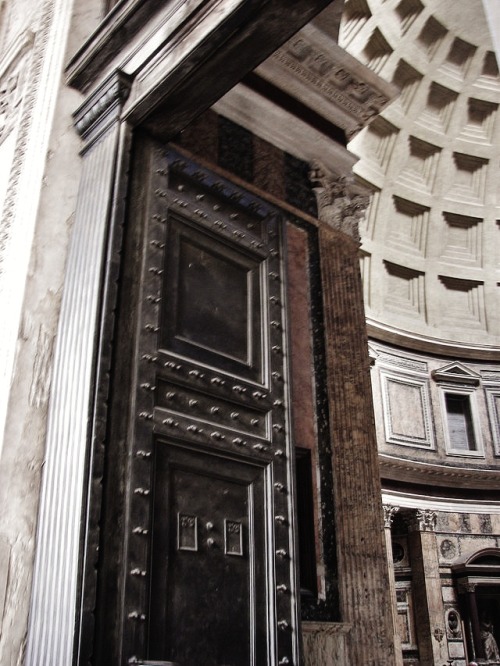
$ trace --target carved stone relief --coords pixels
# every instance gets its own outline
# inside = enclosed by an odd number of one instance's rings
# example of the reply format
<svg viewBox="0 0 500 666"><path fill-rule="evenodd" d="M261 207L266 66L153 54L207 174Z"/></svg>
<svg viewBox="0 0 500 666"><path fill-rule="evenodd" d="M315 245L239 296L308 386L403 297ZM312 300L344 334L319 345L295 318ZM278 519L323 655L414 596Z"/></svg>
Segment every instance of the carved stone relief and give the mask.
<svg viewBox="0 0 500 666"><path fill-rule="evenodd" d="M336 61L335 52L325 52L318 40L309 35L304 30L296 36L273 54L272 58L276 64L294 75L326 99L340 108L354 120L353 125L346 129L351 137L358 131L387 104L389 98L371 85L350 68L348 63Z"/></svg>
<svg viewBox="0 0 500 666"><path fill-rule="evenodd" d="M359 232L359 222L363 218L369 202L369 197L367 191L355 182L353 176L342 176L329 172L320 162L316 162L311 165L310 179L317 198L318 210L318 218L335 229L340 231L359 243L360 239Z"/></svg>

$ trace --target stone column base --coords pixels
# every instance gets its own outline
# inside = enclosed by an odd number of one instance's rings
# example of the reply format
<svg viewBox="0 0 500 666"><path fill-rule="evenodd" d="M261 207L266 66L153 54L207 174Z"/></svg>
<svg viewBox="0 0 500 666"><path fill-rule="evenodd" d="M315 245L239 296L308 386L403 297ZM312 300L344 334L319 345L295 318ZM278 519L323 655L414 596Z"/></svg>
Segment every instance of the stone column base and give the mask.
<svg viewBox="0 0 500 666"><path fill-rule="evenodd" d="M302 630L304 661L304 666L331 666L343 664L347 664L346 637L351 628L351 624L343 623L317 622L302 622Z"/></svg>

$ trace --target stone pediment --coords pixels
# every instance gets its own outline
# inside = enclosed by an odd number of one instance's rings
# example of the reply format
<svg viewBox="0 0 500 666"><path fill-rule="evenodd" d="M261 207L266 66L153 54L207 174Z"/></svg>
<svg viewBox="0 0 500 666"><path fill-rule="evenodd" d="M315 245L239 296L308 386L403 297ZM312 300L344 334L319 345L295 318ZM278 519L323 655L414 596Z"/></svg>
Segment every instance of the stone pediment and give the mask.
<svg viewBox="0 0 500 666"><path fill-rule="evenodd" d="M459 362L453 362L432 372L432 376L436 381L441 382L452 383L473 386L479 385L481 378L479 374Z"/></svg>
<svg viewBox="0 0 500 666"><path fill-rule="evenodd" d="M374 118L399 93L395 86L385 81L339 46L332 38L314 25L308 24L281 47L255 71L258 75L295 97L331 122L344 130L347 136L351 138Z"/></svg>

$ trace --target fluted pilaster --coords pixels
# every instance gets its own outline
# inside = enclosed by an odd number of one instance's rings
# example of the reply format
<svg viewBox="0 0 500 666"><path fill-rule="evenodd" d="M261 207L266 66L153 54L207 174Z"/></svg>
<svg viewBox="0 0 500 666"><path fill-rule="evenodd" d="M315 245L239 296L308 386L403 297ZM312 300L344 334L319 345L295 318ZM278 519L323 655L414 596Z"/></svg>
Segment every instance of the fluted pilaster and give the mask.
<svg viewBox="0 0 500 666"><path fill-rule="evenodd" d="M77 603L78 570L80 547L80 529L84 496L85 466L91 432L91 415L93 407L93 382L95 375L96 340L100 324L100 308L103 286L103 268L106 257L111 205L115 189L120 138L120 104L126 96L127 88L120 76L110 78L82 107L76 118L76 124L87 142L69 253L54 361L54 367L46 444L46 453L42 487L26 666L49 664L53 666L67 666L72 663Z"/></svg>

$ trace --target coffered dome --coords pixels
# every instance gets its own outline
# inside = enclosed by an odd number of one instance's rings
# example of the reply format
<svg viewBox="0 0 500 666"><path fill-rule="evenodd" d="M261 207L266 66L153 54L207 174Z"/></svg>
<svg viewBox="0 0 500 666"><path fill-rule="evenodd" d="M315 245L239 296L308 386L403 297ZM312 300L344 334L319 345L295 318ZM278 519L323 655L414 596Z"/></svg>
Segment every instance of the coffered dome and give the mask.
<svg viewBox="0 0 500 666"><path fill-rule="evenodd" d="M347 0L340 30L340 44L383 78L397 85L401 95L350 143L349 149L361 157L354 171L375 190L362 231L362 267L369 332L379 338L428 351L492 358L492 348L500 344L500 121L499 117L500 77L481 0Z"/></svg>

